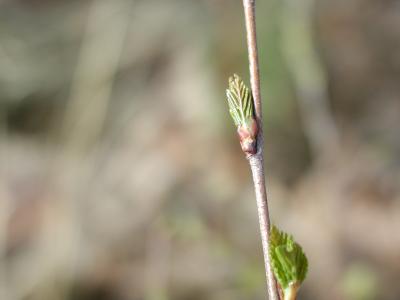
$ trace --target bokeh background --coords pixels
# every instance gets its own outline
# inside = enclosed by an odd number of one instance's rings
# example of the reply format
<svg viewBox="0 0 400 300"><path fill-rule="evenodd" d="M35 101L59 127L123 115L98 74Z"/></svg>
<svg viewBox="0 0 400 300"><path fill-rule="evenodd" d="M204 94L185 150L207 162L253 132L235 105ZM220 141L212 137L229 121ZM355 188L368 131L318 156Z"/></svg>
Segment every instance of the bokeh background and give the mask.
<svg viewBox="0 0 400 300"><path fill-rule="evenodd" d="M225 92L228 77L235 71L248 82L247 54L241 1L219 0L1 0L0 8L0 300L220 300L265 299L265 280L255 200L249 169L241 151L227 107ZM309 258L309 274L298 299L351 300L400 300L400 2L395 0L257 0L257 13L265 134L267 181L272 221L292 233L303 246Z"/></svg>

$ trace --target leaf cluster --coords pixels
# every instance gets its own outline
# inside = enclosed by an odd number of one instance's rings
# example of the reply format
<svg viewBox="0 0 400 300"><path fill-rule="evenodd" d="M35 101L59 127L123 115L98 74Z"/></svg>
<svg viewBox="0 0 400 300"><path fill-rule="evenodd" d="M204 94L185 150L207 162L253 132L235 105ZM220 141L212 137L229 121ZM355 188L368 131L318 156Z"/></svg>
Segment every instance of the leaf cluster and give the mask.
<svg viewBox="0 0 400 300"><path fill-rule="evenodd" d="M253 117L253 99L251 91L244 83L242 79L236 74L235 74L229 78L229 86L227 90L226 89L226 94L229 106L229 111L233 119L236 126L242 126L248 123Z"/></svg>
<svg viewBox="0 0 400 300"><path fill-rule="evenodd" d="M308 261L300 245L294 241L293 237L284 232L280 231L276 226L272 226L270 234L270 246L269 248L272 266L275 276L281 287L284 290L293 285L300 285L304 280L306 276L308 268Z"/></svg>

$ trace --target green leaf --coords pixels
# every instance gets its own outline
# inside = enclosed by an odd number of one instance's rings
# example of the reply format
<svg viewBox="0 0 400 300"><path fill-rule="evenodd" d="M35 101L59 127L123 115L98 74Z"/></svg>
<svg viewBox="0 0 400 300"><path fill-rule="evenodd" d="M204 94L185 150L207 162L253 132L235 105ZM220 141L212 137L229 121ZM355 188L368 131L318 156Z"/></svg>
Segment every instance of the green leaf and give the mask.
<svg viewBox="0 0 400 300"><path fill-rule="evenodd" d="M301 283L303 282L306 276L308 268L308 261L300 245L294 241L292 236L279 230L276 226L272 226L269 239L270 245L269 249L272 267L276 278L285 294L296 292Z"/></svg>
<svg viewBox="0 0 400 300"><path fill-rule="evenodd" d="M244 83L242 79L236 74L235 74L229 78L229 86L227 90L226 89L226 94L229 106L229 110L232 117L236 126L242 126L248 123L253 117L253 99L252 94L250 90Z"/></svg>

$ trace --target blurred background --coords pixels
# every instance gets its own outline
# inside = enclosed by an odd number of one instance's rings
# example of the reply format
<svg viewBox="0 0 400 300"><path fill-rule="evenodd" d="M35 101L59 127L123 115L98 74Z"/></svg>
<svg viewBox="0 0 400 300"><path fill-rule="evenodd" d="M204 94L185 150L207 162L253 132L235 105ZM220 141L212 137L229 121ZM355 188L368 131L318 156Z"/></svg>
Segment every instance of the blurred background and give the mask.
<svg viewBox="0 0 400 300"><path fill-rule="evenodd" d="M0 0L0 299L11 300L220 300L265 299L265 279L255 200L249 168L240 148L224 97L228 77L235 71L248 82L248 63L241 1L219 0ZM266 174L273 223L293 234L309 256L309 274L298 299L400 300L400 2L395 0L258 0L257 14L264 117Z"/></svg>

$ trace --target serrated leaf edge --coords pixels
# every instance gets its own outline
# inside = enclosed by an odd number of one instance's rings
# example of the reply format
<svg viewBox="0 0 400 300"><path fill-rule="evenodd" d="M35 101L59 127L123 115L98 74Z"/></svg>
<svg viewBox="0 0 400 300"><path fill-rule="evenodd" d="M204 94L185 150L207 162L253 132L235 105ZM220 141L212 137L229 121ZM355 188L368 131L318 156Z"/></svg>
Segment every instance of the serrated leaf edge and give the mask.
<svg viewBox="0 0 400 300"><path fill-rule="evenodd" d="M281 286L283 290L284 290L290 287L290 285L300 285L304 280L306 276L308 269L308 261L301 246L295 242L292 236L284 232L279 230L276 226L272 226L270 232L270 245L269 249L271 260L272 267L276 278ZM295 275L294 274L295 278L292 278L293 274L286 274L284 270L281 265L286 263L286 269L294 269L288 264L291 264L290 259L286 257L282 257L283 254L282 247L293 247L293 252L294 250L296 255L294 261L296 270L294 271ZM280 255L281 257L277 257Z"/></svg>
<svg viewBox="0 0 400 300"><path fill-rule="evenodd" d="M229 86L226 92L227 99L229 107L229 111L236 126L243 126L249 119L253 118L253 99L251 91L244 83L242 79L236 74L235 74L229 78Z"/></svg>

